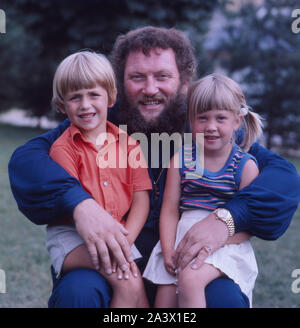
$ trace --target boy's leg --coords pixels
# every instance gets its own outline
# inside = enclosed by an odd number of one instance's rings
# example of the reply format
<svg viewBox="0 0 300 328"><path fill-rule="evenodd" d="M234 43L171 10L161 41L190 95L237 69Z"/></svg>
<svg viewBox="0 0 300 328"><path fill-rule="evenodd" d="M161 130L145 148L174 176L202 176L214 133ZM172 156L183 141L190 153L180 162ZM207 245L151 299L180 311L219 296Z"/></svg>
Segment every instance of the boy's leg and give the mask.
<svg viewBox="0 0 300 328"><path fill-rule="evenodd" d="M110 305L111 308L144 308L149 307L149 304L144 286L143 280L139 271L134 262L131 264L131 268L137 272L137 276L135 278L132 274L131 271L128 273L129 279L118 279L118 275L122 273L120 269L116 269L118 271L110 275L104 275L109 283L113 290L113 294L112 299ZM132 267L135 266L135 268Z"/></svg>
<svg viewBox="0 0 300 328"><path fill-rule="evenodd" d="M179 273L178 278L178 301L179 307L185 307L189 308L192 307L201 308L206 307L205 292L205 287L213 280L221 276L223 273L212 265L204 263L199 269L195 270L188 265L183 271Z"/></svg>
<svg viewBox="0 0 300 328"><path fill-rule="evenodd" d="M75 269L81 268L85 268L93 270L95 268L94 267L89 254L87 248L84 244L82 244L72 250L71 252L67 254L64 260L62 267L62 274L66 274L66 273Z"/></svg>
<svg viewBox="0 0 300 328"><path fill-rule="evenodd" d="M130 307L134 308L139 307L149 307L141 275L134 262L130 265L134 265L138 274L137 278L133 276L130 270L126 272L129 276L129 279L125 279L123 274L123 279L118 279L118 277L121 272L120 270L110 275L108 275L100 269L100 274L107 280L108 284L112 287L113 291L110 307L115 308L126 307ZM62 272L65 273L80 267L86 268L93 269L93 265L90 258L88 251L85 245L80 245L69 253L66 257L63 264Z"/></svg>
<svg viewBox="0 0 300 328"><path fill-rule="evenodd" d="M157 308L177 308L178 306L177 297L176 293L177 287L176 285L159 285L157 289L156 299L155 300L154 307Z"/></svg>

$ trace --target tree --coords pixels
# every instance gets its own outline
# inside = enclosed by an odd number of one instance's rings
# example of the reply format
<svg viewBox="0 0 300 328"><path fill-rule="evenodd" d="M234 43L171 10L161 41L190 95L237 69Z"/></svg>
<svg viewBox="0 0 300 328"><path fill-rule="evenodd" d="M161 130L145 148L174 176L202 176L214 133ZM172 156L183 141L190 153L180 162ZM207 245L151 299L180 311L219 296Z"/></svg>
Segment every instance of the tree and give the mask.
<svg viewBox="0 0 300 328"><path fill-rule="evenodd" d="M206 59L201 44L201 38L207 29L207 23L217 1L193 0L160 1L156 0L109 0L18 0L13 2L9 0L2 0L1 7L6 11L7 19L7 30L6 39L0 39L0 50L7 49L1 55L3 61L0 65L1 70L6 78L0 84L0 90L2 85L7 85L6 99L5 106L11 105L14 101L32 110L36 116L43 115L50 107L53 75L56 67L61 60L72 52L87 48L107 54L111 51L113 43L118 35L136 27L147 25L174 27L180 28L188 34L194 42L198 58L204 63Z"/></svg>
<svg viewBox="0 0 300 328"><path fill-rule="evenodd" d="M278 135L282 137L283 146L298 146L300 139L299 129L300 111L300 77L299 73L300 65L300 35L293 34L291 27L293 19L291 14L296 5L295 1L268 0L263 2L262 6L256 6L250 3L241 7L237 12L228 11L225 6L224 12L228 21L227 25L223 31L220 41L214 53L219 59L223 67L228 70L230 75L239 80L244 86L244 90L252 106L265 117L265 129L267 140L267 147L271 147L273 135ZM219 56L225 53L229 56Z"/></svg>

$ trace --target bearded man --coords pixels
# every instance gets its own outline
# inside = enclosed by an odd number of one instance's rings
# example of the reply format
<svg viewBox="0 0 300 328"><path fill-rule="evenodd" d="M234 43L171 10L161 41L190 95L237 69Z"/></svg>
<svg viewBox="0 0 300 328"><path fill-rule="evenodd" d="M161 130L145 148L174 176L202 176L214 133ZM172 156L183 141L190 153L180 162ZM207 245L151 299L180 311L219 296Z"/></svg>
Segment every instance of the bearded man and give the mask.
<svg viewBox="0 0 300 328"><path fill-rule="evenodd" d="M183 133L185 128L185 99L188 87L196 73L196 62L191 44L185 35L178 30L152 27L144 27L119 36L112 51L111 59L117 78L119 97L119 104L110 111L108 119L116 124L127 125L127 133L143 132L151 142L151 133ZM67 119L55 129L37 137L15 151L8 166L12 190L21 212L36 224L48 224L58 222L65 217L72 217L77 230L85 242L95 268L100 261L108 274L112 273L111 260L113 256L120 266L127 270L131 255L124 228L117 222L81 188L79 182L49 158L48 152L52 144L69 125ZM226 219L212 214L191 228L177 248L177 268L183 268L195 257L194 265L201 265L208 254L205 250L205 245L209 245L213 251L224 245L230 232L246 231L262 239L276 239L285 232L298 205L300 192L300 182L295 168L288 162L255 143L250 150L259 162L260 175L251 185L237 193L235 197L223 207L226 213ZM69 272L55 283L49 302L49 307L109 307L110 296L111 292L105 280L98 272L83 268ZM150 195L151 207L146 224L135 243L143 257L143 261L138 264L142 269L159 237L158 222L166 178L166 172L160 160L158 167L151 167L151 153L148 159L148 171L154 187ZM219 278L210 283L206 289L206 301L208 307L249 307L249 301L233 281L226 278ZM153 296L153 285L148 288L148 292Z"/></svg>

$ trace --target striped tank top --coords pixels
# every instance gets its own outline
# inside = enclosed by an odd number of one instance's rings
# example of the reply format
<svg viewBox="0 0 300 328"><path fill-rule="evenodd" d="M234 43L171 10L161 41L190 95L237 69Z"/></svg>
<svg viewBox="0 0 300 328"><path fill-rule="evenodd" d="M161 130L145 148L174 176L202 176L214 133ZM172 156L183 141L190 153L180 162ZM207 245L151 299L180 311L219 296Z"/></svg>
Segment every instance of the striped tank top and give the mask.
<svg viewBox="0 0 300 328"><path fill-rule="evenodd" d="M195 160L196 158L196 144L191 145L184 145L181 150L180 156L181 164L180 168L181 184L181 196L179 209L182 211L194 209L200 209L213 210L230 200L239 188L243 168L247 160L252 159L256 162L256 159L251 155L243 151L238 145L234 144L232 150L224 167L219 172L210 172L204 168L196 170Z"/></svg>

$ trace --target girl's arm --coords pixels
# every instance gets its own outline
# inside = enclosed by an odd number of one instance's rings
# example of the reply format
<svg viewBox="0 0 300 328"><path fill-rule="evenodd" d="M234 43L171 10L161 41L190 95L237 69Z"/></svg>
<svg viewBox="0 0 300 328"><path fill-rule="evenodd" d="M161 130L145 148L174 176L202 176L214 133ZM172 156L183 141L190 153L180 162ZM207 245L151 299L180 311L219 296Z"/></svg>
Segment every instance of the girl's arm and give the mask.
<svg viewBox="0 0 300 328"><path fill-rule="evenodd" d="M248 185L259 175L259 171L257 166L255 162L251 159L249 159L245 164L242 174L239 189L240 190ZM238 244L250 239L252 235L246 232L240 232L238 233L237 233L233 236L228 238L226 244Z"/></svg>
<svg viewBox="0 0 300 328"><path fill-rule="evenodd" d="M167 270L170 274L175 274L175 263L173 257L175 252L174 247L176 238L176 234L177 226L179 218L179 204L181 191L180 188L180 178L179 169L174 166L174 163L179 163L178 160L179 156L177 152L173 157L170 162L170 168L168 169L166 183L160 217L159 222L160 236L160 240L162 249L164 256L165 265Z"/></svg>
<svg viewBox="0 0 300 328"><path fill-rule="evenodd" d="M133 194L133 199L131 207L125 224L125 228L130 232L127 236L127 239L130 245L132 245L142 229L146 221L149 212L150 204L148 191L144 190L140 191L135 191Z"/></svg>

